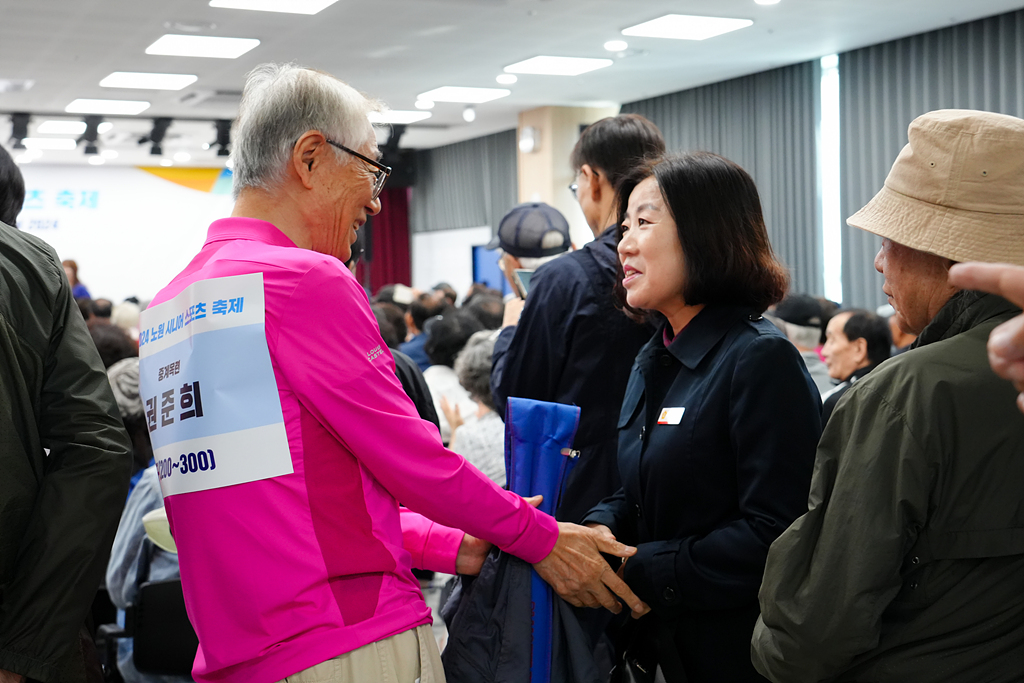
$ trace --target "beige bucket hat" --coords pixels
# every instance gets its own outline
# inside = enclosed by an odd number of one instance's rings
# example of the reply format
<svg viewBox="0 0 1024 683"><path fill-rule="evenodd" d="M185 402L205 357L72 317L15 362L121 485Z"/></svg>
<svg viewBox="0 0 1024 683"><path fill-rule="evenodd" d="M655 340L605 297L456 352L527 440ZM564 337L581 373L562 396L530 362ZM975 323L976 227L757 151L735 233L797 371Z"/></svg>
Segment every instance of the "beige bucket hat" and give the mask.
<svg viewBox="0 0 1024 683"><path fill-rule="evenodd" d="M1024 120L1005 115L972 110L937 110L918 117L909 126L909 141L897 158L881 190L867 205L847 220L848 224L913 248L957 261L976 261L1024 264Z"/></svg>

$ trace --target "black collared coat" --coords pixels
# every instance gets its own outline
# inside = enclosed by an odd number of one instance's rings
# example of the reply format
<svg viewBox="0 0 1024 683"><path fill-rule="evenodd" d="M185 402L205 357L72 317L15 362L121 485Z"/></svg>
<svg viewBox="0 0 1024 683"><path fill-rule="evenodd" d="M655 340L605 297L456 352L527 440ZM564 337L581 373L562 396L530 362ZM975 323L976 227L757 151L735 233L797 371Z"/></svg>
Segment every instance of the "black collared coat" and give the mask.
<svg viewBox="0 0 1024 683"><path fill-rule="evenodd" d="M821 429L819 395L796 348L773 326L752 309L708 305L666 347L660 330L639 352L630 377L620 415L618 461L623 488L591 511L585 521L608 525L621 542L636 544L639 552L625 563L624 576L631 589L654 610L646 619L650 629L667 627L673 631L676 649L690 682L760 680L749 660L749 641L758 613L757 595L769 546L805 510L815 448Z"/></svg>

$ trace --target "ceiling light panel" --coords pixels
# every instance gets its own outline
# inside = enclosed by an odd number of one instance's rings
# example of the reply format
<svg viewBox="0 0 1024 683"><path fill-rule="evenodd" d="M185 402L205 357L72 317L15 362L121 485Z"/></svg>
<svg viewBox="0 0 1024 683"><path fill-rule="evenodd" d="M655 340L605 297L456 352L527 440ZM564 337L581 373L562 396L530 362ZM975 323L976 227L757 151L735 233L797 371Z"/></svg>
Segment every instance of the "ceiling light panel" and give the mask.
<svg viewBox="0 0 1024 683"><path fill-rule="evenodd" d="M72 121L48 120L38 125L36 129L36 134L61 135L80 135L84 133L86 129L86 123L83 121Z"/></svg>
<svg viewBox="0 0 1024 683"><path fill-rule="evenodd" d="M76 99L65 108L66 113L100 114L115 115L136 115L150 107L150 102L146 101L112 100L104 99Z"/></svg>
<svg viewBox="0 0 1024 683"><path fill-rule="evenodd" d="M507 89L494 88L461 87L445 86L418 95L416 99L438 102L449 102L471 104L479 104L489 102L510 95L511 91Z"/></svg>
<svg viewBox="0 0 1024 683"><path fill-rule="evenodd" d="M390 110L381 112L369 112L368 117L372 124L409 124L424 120L431 117L433 113L426 111L396 110Z"/></svg>
<svg viewBox="0 0 1024 683"><path fill-rule="evenodd" d="M209 7L274 12L313 15L334 4L337 0L211 0Z"/></svg>
<svg viewBox="0 0 1024 683"><path fill-rule="evenodd" d="M504 67L504 71L508 73L569 76L575 76L610 66L614 63L612 59L604 59L548 56L539 56Z"/></svg>
<svg viewBox="0 0 1024 683"><path fill-rule="evenodd" d="M628 36L663 38L689 40L703 40L753 25L753 21L745 19L670 14L659 18L624 29L621 34Z"/></svg>
<svg viewBox="0 0 1024 683"><path fill-rule="evenodd" d="M98 83L101 87L163 90L178 91L199 80L196 75L184 74L151 73L136 72L113 72Z"/></svg>
<svg viewBox="0 0 1024 683"><path fill-rule="evenodd" d="M165 34L146 49L146 54L157 55L234 59L250 51L261 43L258 39L171 34Z"/></svg>
<svg viewBox="0 0 1024 683"><path fill-rule="evenodd" d="M63 150L67 151L74 150L77 146L76 140L69 138L26 138L22 141L27 149L34 150Z"/></svg>

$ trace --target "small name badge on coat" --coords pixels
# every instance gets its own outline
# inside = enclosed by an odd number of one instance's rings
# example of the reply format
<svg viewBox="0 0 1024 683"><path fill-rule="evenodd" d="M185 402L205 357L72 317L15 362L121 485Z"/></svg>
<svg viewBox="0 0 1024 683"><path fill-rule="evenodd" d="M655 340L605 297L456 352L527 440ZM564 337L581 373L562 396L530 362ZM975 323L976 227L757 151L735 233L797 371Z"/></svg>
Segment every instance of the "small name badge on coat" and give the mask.
<svg viewBox="0 0 1024 683"><path fill-rule="evenodd" d="M676 407L672 408L667 408L663 409L656 424L665 425L677 425L680 423L685 411L685 407Z"/></svg>

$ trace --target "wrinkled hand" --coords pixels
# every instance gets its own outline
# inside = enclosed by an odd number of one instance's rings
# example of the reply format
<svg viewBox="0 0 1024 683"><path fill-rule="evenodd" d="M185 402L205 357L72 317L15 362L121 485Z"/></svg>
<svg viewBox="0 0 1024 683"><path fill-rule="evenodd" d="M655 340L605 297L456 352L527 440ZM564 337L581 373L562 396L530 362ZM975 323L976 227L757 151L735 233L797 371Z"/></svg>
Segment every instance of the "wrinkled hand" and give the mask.
<svg viewBox="0 0 1024 683"><path fill-rule="evenodd" d="M515 298L509 301L505 304L503 318L503 327L514 326L518 324L523 309L525 305L525 299Z"/></svg>
<svg viewBox="0 0 1024 683"><path fill-rule="evenodd" d="M459 549L456 560L456 572L461 575L477 576L493 545L489 542L465 533ZM523 499L534 507L538 507L544 497L539 495Z"/></svg>
<svg viewBox="0 0 1024 683"><path fill-rule="evenodd" d="M1024 307L1024 267L1000 264L967 263L954 265L950 270L949 281L957 287L988 292L1000 295L1018 306ZM1018 407L1024 413L1024 314L1017 316L995 328L989 337L988 348L990 364L998 375L1012 381L1016 389L1021 392L1017 400Z"/></svg>
<svg viewBox="0 0 1024 683"><path fill-rule="evenodd" d="M23 675L14 673L0 668L0 683L22 683L26 680Z"/></svg>
<svg viewBox="0 0 1024 683"><path fill-rule="evenodd" d="M442 395L440 402L441 407L452 433L460 426L464 424L458 404L451 404L445 395Z"/></svg>
<svg viewBox="0 0 1024 683"><path fill-rule="evenodd" d="M621 612L621 606L615 596L621 597L631 609L634 618L639 618L650 610L615 573L600 553L606 553L621 557L631 557L637 550L616 541L608 528L598 529L560 522L558 541L549 556L533 566L539 574L563 598L575 606L598 607L603 606L614 613Z"/></svg>

